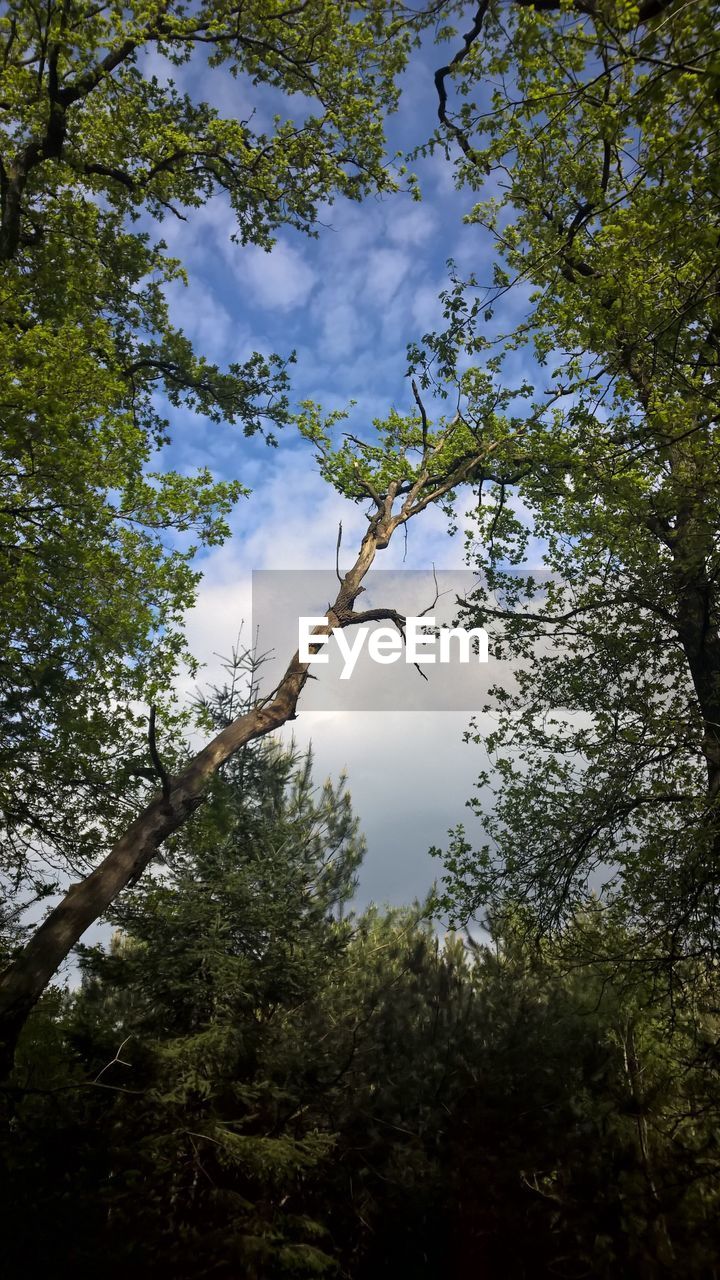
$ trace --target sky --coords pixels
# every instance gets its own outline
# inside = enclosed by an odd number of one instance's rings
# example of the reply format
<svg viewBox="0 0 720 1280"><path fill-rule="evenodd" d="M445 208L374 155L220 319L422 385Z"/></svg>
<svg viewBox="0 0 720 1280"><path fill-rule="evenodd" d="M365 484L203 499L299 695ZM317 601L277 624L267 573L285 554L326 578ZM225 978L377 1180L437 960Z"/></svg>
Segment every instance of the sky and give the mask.
<svg viewBox="0 0 720 1280"><path fill-rule="evenodd" d="M322 210L316 241L285 228L271 252L232 244L233 218L226 201L214 199L183 222L168 218L161 234L189 271L189 286L173 285L168 293L172 319L207 357L221 364L243 360L254 350L298 355L292 370L291 401L312 398L329 411L356 401L351 430L368 437L374 418L414 408L405 360L407 344L441 324L439 294L448 282L447 259L484 280L491 277L491 246L485 232L461 221L473 203L472 194L454 190L451 165L439 154L412 162L423 196L419 204L406 191L356 204L343 199ZM291 732L300 747L313 746L318 783L344 769L368 845L356 902L402 904L424 896L442 868L427 850L444 843L448 829L464 819L481 843L482 835L464 806L486 761L481 749L462 742L471 711L319 710L301 707ZM365 530L363 509L341 498L320 478L309 447L289 429L281 431L277 450L243 436L241 428L210 424L186 411L169 410L173 440L163 464L185 472L208 465L219 478L238 478L253 491L232 513L230 540L200 557L203 576L196 605L186 617L190 648L203 664L200 684L219 678L219 655L228 654L240 630L252 635L251 580L252 570L327 570L334 565L338 523L343 523L342 564ZM388 129L389 150L409 151L430 137L435 121L434 67L448 56L446 48L420 50L404 78L401 104ZM257 128L276 105L270 97L198 61L177 70L154 54L143 68L175 82L230 116L243 117L255 106ZM382 553L381 569L463 569L462 537L448 535L446 518L430 508L410 527L407 550L401 538ZM507 308L522 307L523 295L507 297Z"/></svg>

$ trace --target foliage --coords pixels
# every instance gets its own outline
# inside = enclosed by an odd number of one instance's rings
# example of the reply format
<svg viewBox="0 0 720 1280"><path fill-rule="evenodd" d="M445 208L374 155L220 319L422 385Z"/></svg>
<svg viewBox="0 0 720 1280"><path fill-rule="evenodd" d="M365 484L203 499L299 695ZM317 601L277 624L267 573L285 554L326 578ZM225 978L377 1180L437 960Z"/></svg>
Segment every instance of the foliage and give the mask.
<svg viewBox="0 0 720 1280"><path fill-rule="evenodd" d="M255 353L223 370L208 361L171 322L164 289L186 275L159 235L163 218L186 218L215 195L230 205L237 242L270 248L276 230L287 225L312 234L320 203L397 187L384 153L383 118L397 103L396 81L411 39L389 4L311 3L192 4L161 2L95 5L86 0L47 4L7 4L0 19L0 193L2 470L0 474L0 718L0 797L9 884L48 891L37 855L81 869L136 803L143 778L127 762L147 755L144 720L136 704L163 702L165 727L177 713L166 691L180 659L189 663L180 622L198 584L194 553L225 538L229 508L246 491L239 478L219 481L206 466L194 474L167 470L163 456L179 409L268 438L288 420L286 360ZM183 67L206 58L209 78L229 76L265 109L270 102L279 112L267 129L227 117L182 89ZM176 78L165 81L152 71L164 61Z"/></svg>
<svg viewBox="0 0 720 1280"><path fill-rule="evenodd" d="M461 919L492 903L486 944L436 934L423 908L349 912L363 846L344 781L315 788L310 759L265 738L231 758L198 816L164 845L164 860L113 905L114 942L82 950L82 986L48 991L26 1025L12 1078L3 1087L3 1254L8 1274L88 1275L434 1277L440 1274L714 1280L718 1253L718 1033L715 964L720 785L717 410L717 5L644 2L482 4L451 62L437 74L442 127L432 145L459 147L458 181L480 197L469 220L494 236L504 258L489 285L455 279L445 297L447 329L410 354L425 386L460 394L454 417L390 414L371 441L331 441L336 418L304 405L299 429L316 444L323 476L350 499L375 504L375 532L389 529L395 498L414 510L439 499L455 520L454 480L479 484L467 548L486 585L461 608L517 666L514 685L493 691L497 730L485 737L501 792L480 854L459 827L448 855L445 903ZM4 404L2 709L7 728L0 785L10 843L7 870L21 882L39 850L83 863L149 778L134 698L157 701L184 650L178 620L196 585L189 541L217 542L240 485L152 471L169 432L163 402L268 433L287 419L285 365L257 356L224 372L207 363L169 323L163 288L183 271L146 227L225 193L241 240L267 246L282 224L311 232L320 200L391 188L379 123L417 22L439 18L439 38L454 41L455 2L413 19L395 6L255 1L252 5L7 5L3 17L2 259ZM251 87L302 95L298 117L264 136L145 74L148 49L180 66L199 48ZM240 710L237 656L201 713L212 728L226 726ZM502 298L525 281L535 289L522 323L500 334ZM552 370L546 387L529 386L528 359ZM541 552L547 574L527 574L529 547Z"/></svg>
<svg viewBox="0 0 720 1280"><path fill-rule="evenodd" d="M560 950L530 947L511 919L498 926L493 947L467 951L458 939L441 944L413 913L368 914L326 952L323 974L311 966L316 988L288 1001L268 981L270 950L256 961L231 942L214 971L244 976L242 993L209 1007L207 976L222 951L206 910L201 947L190 941L200 979L191 980L183 947L176 943L177 981L152 977L153 943L117 942L71 1003L47 997L28 1026L11 1107L11 1142L3 1201L10 1247L5 1257L9 1276L48 1263L60 1232L66 1244L58 1274L91 1275L102 1262L108 1274L221 1275L435 1276L476 1267L489 1276L636 1276L643 1280L674 1274L710 1280L717 1252L717 1025L706 1009L702 1031L680 1014L669 1029L669 1009L647 984L618 984L607 962L586 963L592 946L607 953L606 921L579 918ZM144 995L151 987L161 994L153 1008Z"/></svg>
<svg viewBox="0 0 720 1280"><path fill-rule="evenodd" d="M485 584L464 615L489 626L491 653L514 660L516 680L493 694L498 723L488 737L478 722L469 735L485 742L500 792L489 819L486 794L475 799L491 839L476 856L464 831L458 829L449 854L446 904L463 916L504 895L533 904L548 928L575 912L593 887L616 899L649 946L662 935L667 958L714 951L717 910L718 791L720 786L720 618L718 590L718 262L716 5L614 4L480 7L481 21L452 75L461 105L446 108L443 138L459 143L458 182L481 194L469 220L492 234L501 258L492 283L456 280L446 295L447 329L412 354L427 376L450 376L463 349L497 371L531 361L540 366L539 386L515 411L522 421L513 440L498 449L498 478L485 489L468 536L469 561L483 573ZM502 334L502 300L532 288L521 322Z"/></svg>
<svg viewBox="0 0 720 1280"><path fill-rule="evenodd" d="M109 950L85 949L83 989L66 1004L65 1041L72 1060L82 1067L91 1092L79 1093L83 1117L72 1106L59 1124L100 1127L104 1151L88 1136L78 1166L78 1215L71 1267L92 1271L101 1237L109 1231L118 1275L128 1265L151 1268L153 1258L173 1274L234 1274L241 1264L247 1275L323 1273L328 1267L314 1222L281 1209L331 1147L331 1137L305 1124L285 1080L267 1059L277 1023L309 999L347 942L348 930L341 920L342 905L352 891L362 847L344 783L314 788L310 760L269 741L235 759L208 805L165 864L122 903L123 926ZM232 682L206 701L205 712L219 720L233 713L238 668L231 662ZM98 1113L91 1082L107 1090ZM194 1270L197 1245L202 1245L201 1271ZM63 1214L63 1196L48 1211Z"/></svg>
<svg viewBox="0 0 720 1280"><path fill-rule="evenodd" d="M679 1007L646 979L619 978L605 954L635 946L625 928L597 908L575 919L558 946L529 944L520 906L493 923L488 945L436 936L424 908L346 914L363 848L344 782L314 787L309 758L266 738L232 759L197 822L184 830L164 863L120 901L112 945L83 949L81 988L48 992L25 1027L12 1080L2 1091L8 1123L3 1198L7 1274L54 1265L60 1275L169 1273L178 1276L431 1276L476 1267L497 1276L678 1274L710 1280L717 1242L717 1019L707 983ZM221 727L255 691L255 664L236 653L227 665L227 682L204 699L203 715Z"/></svg>

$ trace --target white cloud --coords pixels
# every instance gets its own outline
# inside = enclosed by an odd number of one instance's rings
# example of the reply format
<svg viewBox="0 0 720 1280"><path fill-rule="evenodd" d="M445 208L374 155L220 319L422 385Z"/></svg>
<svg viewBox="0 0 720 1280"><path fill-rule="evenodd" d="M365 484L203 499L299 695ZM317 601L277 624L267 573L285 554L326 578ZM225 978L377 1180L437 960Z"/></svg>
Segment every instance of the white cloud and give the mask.
<svg viewBox="0 0 720 1280"><path fill-rule="evenodd" d="M238 320L234 320L213 292L192 276L187 286L177 281L166 290L170 305L172 322L185 332L197 349L210 359L222 363L240 359L248 344L249 332Z"/></svg>
<svg viewBox="0 0 720 1280"><path fill-rule="evenodd" d="M410 306L411 316L421 333L432 331L434 327L439 328L442 323L442 306L438 296L447 283L444 279L438 283L421 285L413 291Z"/></svg>
<svg viewBox="0 0 720 1280"><path fill-rule="evenodd" d="M225 255L235 247L230 243L230 237L236 229L236 219L227 197L223 195L216 195L198 208L189 210L183 220L168 215L162 223L162 235L171 253L179 257L185 265L189 263L201 268L209 266L217 255L218 249Z"/></svg>
<svg viewBox="0 0 720 1280"><path fill-rule="evenodd" d="M305 241L287 228L271 254L229 241L236 223L226 197L216 197L184 223L165 222L172 247L207 289L176 292L178 323L218 360L229 317L240 322L260 350L298 348L299 362L291 372L294 397L311 396L330 408L358 399L348 429L367 437L373 416L384 417L393 403L403 412L413 409L405 374L405 343L439 324L438 292L445 285L443 262L457 244L471 267L490 259L478 228L458 228L471 197L453 191L452 166L438 156L415 166L430 198L418 206L405 196L368 200L360 206L341 198L320 208L319 240ZM459 819L480 764L478 754L460 742L467 717L453 713L311 712L312 697L303 698L293 730L302 745L314 739L318 779L347 765L354 798L370 841L360 897L405 901L425 891L440 868L425 855L430 842L443 844L445 830ZM187 620L192 651L208 664L200 679L216 681L220 674L217 653L228 653L243 620L250 639L251 569L333 568L339 519L343 522L342 566L347 564L367 525L363 509L341 498L318 477L311 454L282 432L280 450L266 454L238 439L220 459L213 433L182 431L194 453L203 454L225 475L236 473L255 490L232 516L233 540L203 556L198 604ZM449 540L444 515L431 509L410 526L407 552L401 535L378 559L379 568L462 567L462 536ZM426 94L433 70L428 66L415 78L405 105L405 124L412 133L434 125ZM247 104L225 76L216 82L214 99L226 114L246 114ZM219 431L217 442L229 442L227 433Z"/></svg>
<svg viewBox="0 0 720 1280"><path fill-rule="evenodd" d="M351 356L367 344L371 330L366 317L361 312L356 301L336 299L331 291L320 299L316 311L321 322L322 334L322 350L326 357L341 359ZM356 297L355 290L349 286L347 292L350 298Z"/></svg>
<svg viewBox="0 0 720 1280"><path fill-rule="evenodd" d="M427 204L413 204L410 208L403 209L399 202L395 202L388 210L387 219L387 236L390 241L400 246L411 245L419 245L427 241L438 225L437 216Z"/></svg>
<svg viewBox="0 0 720 1280"><path fill-rule="evenodd" d="M364 264L365 292L369 300L379 306L386 305L393 297L410 268L410 257L394 248L380 248L368 253Z"/></svg>
<svg viewBox="0 0 720 1280"><path fill-rule="evenodd" d="M247 246L229 259L239 280L251 291L250 305L257 303L264 307L287 311L306 304L316 282L316 274L299 250L280 239L269 253L256 246Z"/></svg>

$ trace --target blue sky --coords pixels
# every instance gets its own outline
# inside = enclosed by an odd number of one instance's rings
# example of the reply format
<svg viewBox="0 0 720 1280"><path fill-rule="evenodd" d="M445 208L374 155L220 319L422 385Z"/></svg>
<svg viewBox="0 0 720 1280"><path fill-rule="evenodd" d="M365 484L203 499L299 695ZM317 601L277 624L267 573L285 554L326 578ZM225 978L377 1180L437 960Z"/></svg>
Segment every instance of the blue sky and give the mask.
<svg viewBox="0 0 720 1280"><path fill-rule="evenodd" d="M354 204L343 199L322 211L317 241L284 229L271 253L231 243L234 220L226 202L216 198L183 222L167 219L162 235L189 271L189 287L173 286L169 294L172 317L205 355L221 364L244 359L254 350L298 355L292 374L291 399L313 398L329 410L356 400L352 430L369 435L373 418L413 407L406 367L406 345L441 323L440 292L447 284L447 258L455 259L461 272L491 278L492 247L486 233L461 221L473 202L471 194L455 192L450 164L439 154L413 162L424 198L417 204L407 192ZM252 569L324 569L333 563L339 519L348 553L366 527L362 510L338 497L319 477L309 447L285 429L276 450L242 436L241 429L210 424L186 412L170 411L173 443L163 460L181 471L207 465L219 476L238 478L253 491L233 513L231 541L202 556L203 577L197 605L186 620L192 649L205 664L202 679L212 680L218 673L217 653L228 653L242 623L250 625L250 585ZM468 716L445 712L301 712L292 730L301 746L313 742L318 778L344 770L369 844L358 900L401 903L425 894L440 867L426 854L464 814L464 805L484 760L461 740ZM212 103L226 116L246 117L254 106L259 129L278 104L272 93L258 91L199 61L177 70L152 57L145 67ZM389 150L407 152L430 137L435 121L434 67L448 56L446 47L417 53L405 78L400 110L388 124ZM450 539L442 515L430 510L410 530L406 567L463 568L461 538ZM383 553L381 568L400 568L404 553L402 540ZM509 295L505 308L523 306L523 296Z"/></svg>

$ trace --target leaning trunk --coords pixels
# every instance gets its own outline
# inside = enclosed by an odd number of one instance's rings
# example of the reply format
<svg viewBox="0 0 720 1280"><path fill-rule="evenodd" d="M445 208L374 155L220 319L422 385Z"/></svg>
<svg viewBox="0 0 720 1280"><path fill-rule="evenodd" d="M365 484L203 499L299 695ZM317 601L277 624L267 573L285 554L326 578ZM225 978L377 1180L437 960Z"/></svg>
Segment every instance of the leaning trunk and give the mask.
<svg viewBox="0 0 720 1280"><path fill-rule="evenodd" d="M0 1079L12 1069L16 1044L26 1019L51 979L87 928L99 918L128 884L140 876L166 838L179 829L202 802L209 780L242 746L269 733L294 718L298 699L308 678L308 670L295 653L271 701L237 718L207 745L154 797L93 872L70 888L61 902L53 909L0 980ZM352 607L377 550L384 548L401 517L391 517L392 500L383 503L365 536L353 568L343 577L334 605L328 609L327 625L316 628L319 634L360 620L363 615L353 613ZM398 616L384 610L386 617Z"/></svg>
<svg viewBox="0 0 720 1280"><path fill-rule="evenodd" d="M0 984L0 1077L11 1070L18 1037L27 1017L50 980L87 928L100 917L126 886L140 875L169 835L178 830L202 801L209 778L243 745L270 732L294 716L298 697L307 679L307 669L295 656L273 701L238 718L203 749L168 788L167 794L157 795L112 848L100 864L86 878L72 886L61 901L38 928L23 951L6 972Z"/></svg>

